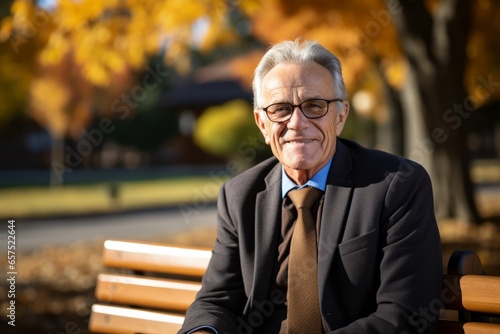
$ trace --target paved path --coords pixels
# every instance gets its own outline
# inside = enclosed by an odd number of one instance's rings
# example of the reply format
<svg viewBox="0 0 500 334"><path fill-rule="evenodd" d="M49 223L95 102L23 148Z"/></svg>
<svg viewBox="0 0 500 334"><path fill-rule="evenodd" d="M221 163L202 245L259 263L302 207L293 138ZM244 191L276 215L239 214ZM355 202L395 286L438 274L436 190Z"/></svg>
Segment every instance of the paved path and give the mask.
<svg viewBox="0 0 500 334"><path fill-rule="evenodd" d="M161 209L139 211L108 215L100 215L38 220L16 220L16 251L34 250L48 244L57 245L66 245L78 241L86 241L98 238L123 238L144 239L187 231L196 227L211 226L215 228L216 222L216 209L214 203L201 208L192 206L176 207ZM480 185L478 195L496 203L500 203L500 185L496 184ZM7 236L7 228L3 228L0 232L0 245L6 244Z"/></svg>
<svg viewBox="0 0 500 334"><path fill-rule="evenodd" d="M39 220L16 220L16 251L25 251L37 249L45 245L66 245L78 241L86 241L98 238L122 238L145 239L189 230L196 227L216 225L216 209L213 204L201 209L192 207L175 207L164 209L147 210L108 215L99 215ZM8 239L4 232L0 231L2 241Z"/></svg>

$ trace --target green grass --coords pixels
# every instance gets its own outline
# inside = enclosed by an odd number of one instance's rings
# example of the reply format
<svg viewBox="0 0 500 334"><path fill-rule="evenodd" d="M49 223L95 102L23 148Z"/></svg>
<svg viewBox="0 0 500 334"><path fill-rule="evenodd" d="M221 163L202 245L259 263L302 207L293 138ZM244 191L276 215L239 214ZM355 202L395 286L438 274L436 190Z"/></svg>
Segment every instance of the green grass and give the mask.
<svg viewBox="0 0 500 334"><path fill-rule="evenodd" d="M141 208L177 205L183 203L198 205L214 201L217 196L222 180L216 180L210 177L200 176L161 180L120 182L114 183L118 189L116 198L111 197L111 183L105 183L65 186L52 188L46 187L28 187L0 189L0 217L12 219L93 213L102 213Z"/></svg>
<svg viewBox="0 0 500 334"><path fill-rule="evenodd" d="M103 213L115 211L184 204L193 205L202 205L215 200L219 189L225 179L221 177L199 176L170 178L142 181L127 181L111 183L107 182L82 185L69 185L53 188L38 186L0 189L0 218L17 219L35 217L44 217L64 215L74 215L90 213ZM472 165L471 174L474 182L500 182L500 160L491 160L489 161L477 161ZM118 195L116 199L112 198L110 189L112 184L116 184L118 188ZM492 198L495 204L491 206L498 213L497 197ZM488 211L482 207L486 201L481 200L481 209Z"/></svg>

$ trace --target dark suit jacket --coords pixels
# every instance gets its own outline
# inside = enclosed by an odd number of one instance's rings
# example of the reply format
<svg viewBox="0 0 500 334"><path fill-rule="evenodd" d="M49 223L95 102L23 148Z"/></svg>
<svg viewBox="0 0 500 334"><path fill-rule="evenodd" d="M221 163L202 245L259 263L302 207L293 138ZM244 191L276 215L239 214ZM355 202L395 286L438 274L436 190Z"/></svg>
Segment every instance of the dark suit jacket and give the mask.
<svg viewBox="0 0 500 334"><path fill-rule="evenodd" d="M362 147L354 142L338 139L334 160L329 173L324 199L318 249L318 271L320 306L324 320L332 333L434 333L439 313L442 265L440 240L434 214L432 190L428 175L420 165L400 157ZM258 325L273 312L275 306L284 300L271 290L273 267L277 254L281 215L281 165L275 158L271 158L233 178L223 185L218 198L218 236L208 269L203 279L202 289L187 313L181 334L199 326L208 325L216 327L220 334L259 333Z"/></svg>

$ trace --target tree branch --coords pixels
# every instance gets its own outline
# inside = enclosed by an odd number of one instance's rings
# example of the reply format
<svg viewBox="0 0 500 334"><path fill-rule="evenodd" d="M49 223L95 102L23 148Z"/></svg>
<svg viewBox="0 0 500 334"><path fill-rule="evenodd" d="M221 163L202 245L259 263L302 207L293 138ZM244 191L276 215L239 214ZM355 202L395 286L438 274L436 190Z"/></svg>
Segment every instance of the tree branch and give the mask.
<svg viewBox="0 0 500 334"><path fill-rule="evenodd" d="M433 50L433 19L431 14L424 4L424 1L418 0L387 0L387 4L393 8L401 8L401 13L393 16L393 23L400 36L403 50L408 60L414 68L423 73L429 73L435 62L435 56Z"/></svg>
<svg viewBox="0 0 500 334"><path fill-rule="evenodd" d="M472 8L472 0L442 0L434 16L434 44L433 48L441 66L453 71L465 68L466 60L466 50L472 18L471 12Z"/></svg>

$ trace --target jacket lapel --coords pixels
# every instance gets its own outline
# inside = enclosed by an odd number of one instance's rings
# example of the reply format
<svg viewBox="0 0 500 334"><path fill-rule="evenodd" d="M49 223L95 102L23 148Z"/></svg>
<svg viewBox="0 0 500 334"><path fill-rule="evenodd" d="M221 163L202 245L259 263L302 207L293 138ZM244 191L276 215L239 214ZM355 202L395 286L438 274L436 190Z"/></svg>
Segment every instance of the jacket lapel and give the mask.
<svg viewBox="0 0 500 334"><path fill-rule="evenodd" d="M335 256L338 249L338 244L343 233L347 218L352 197L353 183L350 174L352 167L352 162L349 150L340 140L337 140L336 152L334 158L327 181L327 185L325 193L318 249L318 270L319 296L326 296L325 290L326 282ZM321 300L322 307L327 301Z"/></svg>
<svg viewBox="0 0 500 334"><path fill-rule="evenodd" d="M255 220L256 218L255 243L254 278L251 296L253 296L246 307L251 307L254 300L262 300L266 298L271 282L277 248L281 217L281 164L277 163L265 179L267 189L257 194Z"/></svg>

